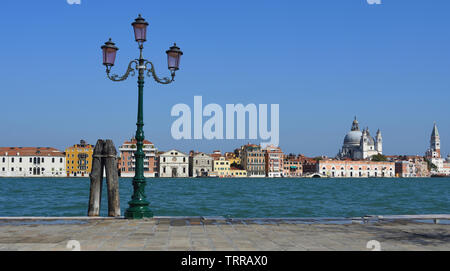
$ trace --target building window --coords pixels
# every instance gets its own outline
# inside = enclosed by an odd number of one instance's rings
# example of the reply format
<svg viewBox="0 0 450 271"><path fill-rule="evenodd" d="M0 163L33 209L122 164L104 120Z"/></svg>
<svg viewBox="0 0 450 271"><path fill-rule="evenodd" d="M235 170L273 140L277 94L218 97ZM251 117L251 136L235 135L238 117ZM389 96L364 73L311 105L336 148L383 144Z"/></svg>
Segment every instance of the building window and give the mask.
<svg viewBox="0 0 450 271"><path fill-rule="evenodd" d="M14 158L11 158L11 162L14 163Z"/></svg>
<svg viewBox="0 0 450 271"><path fill-rule="evenodd" d="M22 158L19 158L19 162L22 163Z"/></svg>

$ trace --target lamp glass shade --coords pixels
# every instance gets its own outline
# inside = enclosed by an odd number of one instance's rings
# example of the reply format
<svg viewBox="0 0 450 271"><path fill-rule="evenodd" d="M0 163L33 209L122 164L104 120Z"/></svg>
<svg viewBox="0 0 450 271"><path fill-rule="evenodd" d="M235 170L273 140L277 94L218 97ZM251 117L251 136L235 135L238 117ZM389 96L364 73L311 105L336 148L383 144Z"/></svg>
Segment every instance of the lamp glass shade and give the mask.
<svg viewBox="0 0 450 271"><path fill-rule="evenodd" d="M136 18L132 25L134 29L135 39L138 42L144 42L146 41L146 37L147 27L149 25L141 15L139 14L138 18Z"/></svg>
<svg viewBox="0 0 450 271"><path fill-rule="evenodd" d="M135 24L134 26L133 24L135 36L135 40L138 42L145 42L146 40L146 33L147 25L143 24Z"/></svg>
<svg viewBox="0 0 450 271"><path fill-rule="evenodd" d="M175 46L170 47L170 49L166 51L168 58L168 66L169 70L174 71L179 70L180 58L183 53L180 49L180 48L176 46L176 44L173 45Z"/></svg>
<svg viewBox="0 0 450 271"><path fill-rule="evenodd" d="M103 64L106 66L113 66L115 62L116 56L118 49L113 42L112 42L110 38L109 41L105 42L105 44L101 47L103 54Z"/></svg>
<svg viewBox="0 0 450 271"><path fill-rule="evenodd" d="M112 48L104 48L103 51L103 64L106 66L113 66L115 62L116 56L116 54L117 50Z"/></svg>

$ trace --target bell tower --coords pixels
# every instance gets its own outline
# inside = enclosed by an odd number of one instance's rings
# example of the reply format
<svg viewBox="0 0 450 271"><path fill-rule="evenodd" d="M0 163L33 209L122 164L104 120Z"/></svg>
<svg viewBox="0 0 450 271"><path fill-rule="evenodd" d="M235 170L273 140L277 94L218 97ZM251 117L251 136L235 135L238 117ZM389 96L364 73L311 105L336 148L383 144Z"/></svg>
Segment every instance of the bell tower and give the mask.
<svg viewBox="0 0 450 271"><path fill-rule="evenodd" d="M440 147L440 139L439 134L436 123L435 121L431 136L430 143L430 147L431 153L433 158L441 158Z"/></svg>
<svg viewBox="0 0 450 271"><path fill-rule="evenodd" d="M381 131L378 129L376 137L376 147L375 145L376 151L380 154L382 154L382 140Z"/></svg>

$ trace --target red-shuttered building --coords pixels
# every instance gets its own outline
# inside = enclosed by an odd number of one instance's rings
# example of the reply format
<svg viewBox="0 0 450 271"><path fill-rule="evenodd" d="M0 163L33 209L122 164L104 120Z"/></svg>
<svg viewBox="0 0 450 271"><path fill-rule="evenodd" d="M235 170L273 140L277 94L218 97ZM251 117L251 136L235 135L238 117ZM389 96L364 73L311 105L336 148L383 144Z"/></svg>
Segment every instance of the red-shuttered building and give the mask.
<svg viewBox="0 0 450 271"><path fill-rule="evenodd" d="M119 148L120 154L119 167L120 177L134 177L135 173L135 153L137 149L137 140L133 138L129 141L125 141ZM143 150L145 154L144 163L144 177L159 177L158 168L156 156L157 150L153 143L147 140L144 140Z"/></svg>

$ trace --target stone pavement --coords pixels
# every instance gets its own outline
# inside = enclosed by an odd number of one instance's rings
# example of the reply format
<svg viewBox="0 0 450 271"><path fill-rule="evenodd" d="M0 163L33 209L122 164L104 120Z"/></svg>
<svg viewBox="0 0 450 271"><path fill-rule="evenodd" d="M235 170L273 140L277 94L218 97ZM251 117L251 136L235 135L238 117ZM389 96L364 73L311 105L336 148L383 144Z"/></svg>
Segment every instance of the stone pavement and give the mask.
<svg viewBox="0 0 450 271"><path fill-rule="evenodd" d="M81 250L122 250L207 251L263 251L272 250L279 251L292 250L296 251L313 250L368 250L367 243L372 240L379 241L382 250L450 250L450 225L414 222L401 220L390 222L363 223L352 221L332 224L320 223L309 224L303 220L287 219L235 219L192 217L188 218L178 217L160 217L144 220L106 219L37 219L0 219L0 250L71 250L66 247L71 239L79 242Z"/></svg>

